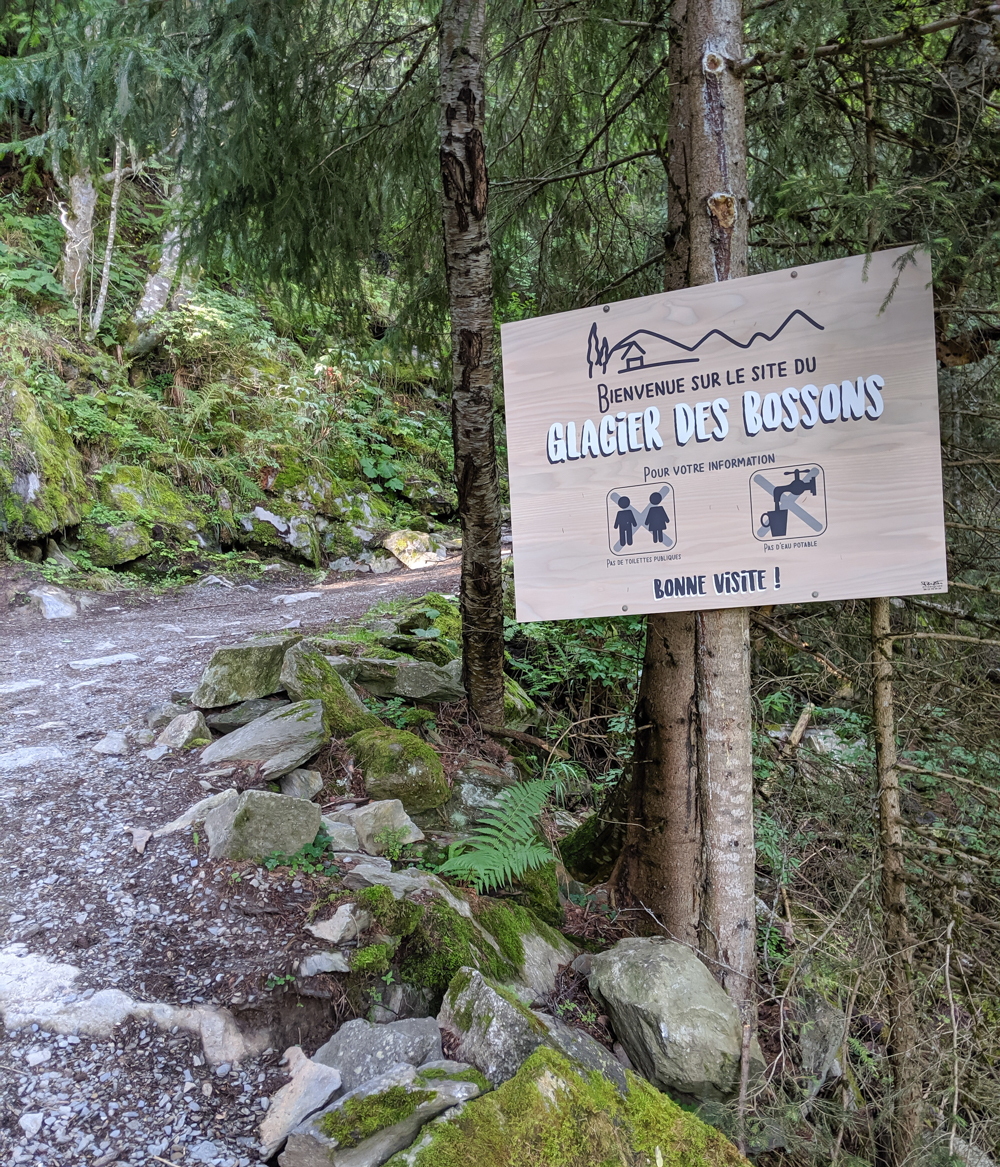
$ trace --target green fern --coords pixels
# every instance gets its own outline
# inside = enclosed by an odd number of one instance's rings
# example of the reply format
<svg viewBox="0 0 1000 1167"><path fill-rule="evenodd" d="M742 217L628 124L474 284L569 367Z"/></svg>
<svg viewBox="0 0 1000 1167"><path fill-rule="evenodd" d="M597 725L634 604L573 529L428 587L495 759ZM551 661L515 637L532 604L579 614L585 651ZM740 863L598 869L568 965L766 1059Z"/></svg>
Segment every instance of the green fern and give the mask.
<svg viewBox="0 0 1000 1167"><path fill-rule="evenodd" d="M521 876L529 869L535 869L552 860L552 852L539 835L538 820L545 803L553 791L554 783L548 780L536 780L517 784L503 791L496 800L497 805L486 812L476 826L471 842L453 846L445 863L437 869L440 874L451 875L469 881L479 893L488 892Z"/></svg>

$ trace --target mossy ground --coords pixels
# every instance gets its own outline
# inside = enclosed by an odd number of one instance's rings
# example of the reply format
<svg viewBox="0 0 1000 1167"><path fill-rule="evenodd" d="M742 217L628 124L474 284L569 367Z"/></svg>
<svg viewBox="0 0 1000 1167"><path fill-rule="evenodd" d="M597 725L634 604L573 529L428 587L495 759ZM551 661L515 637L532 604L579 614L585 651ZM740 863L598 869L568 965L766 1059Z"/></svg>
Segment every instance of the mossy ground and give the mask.
<svg viewBox="0 0 1000 1167"><path fill-rule="evenodd" d="M511 961L483 940L473 923L443 902L437 901L430 905L402 951L401 976L407 982L425 987L436 993L443 993L461 967L476 967L493 980L508 981L515 979L517 970Z"/></svg>
<svg viewBox="0 0 1000 1167"><path fill-rule="evenodd" d="M515 1076L492 1092L467 1103L457 1118L425 1128L420 1138L429 1140L420 1150L400 1153L389 1161L390 1167L579 1167L638 1167L657 1162L657 1150L665 1167L736 1167L745 1161L727 1139L629 1072L629 1094L623 1099L614 1085L597 1074L581 1075L564 1056L543 1046L530 1056Z"/></svg>
<svg viewBox="0 0 1000 1167"><path fill-rule="evenodd" d="M516 887L522 893L520 897L522 903L531 908L537 917L545 923L558 929L565 921L565 915L559 900L556 867L555 863L550 863L534 870L528 869L516 880Z"/></svg>

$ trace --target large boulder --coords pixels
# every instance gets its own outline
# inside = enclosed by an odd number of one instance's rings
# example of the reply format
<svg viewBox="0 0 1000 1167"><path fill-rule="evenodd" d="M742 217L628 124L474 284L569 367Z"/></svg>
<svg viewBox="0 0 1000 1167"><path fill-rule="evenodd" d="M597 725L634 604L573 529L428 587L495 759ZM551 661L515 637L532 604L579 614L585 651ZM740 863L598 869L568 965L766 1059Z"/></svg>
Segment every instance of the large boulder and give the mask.
<svg viewBox="0 0 1000 1167"><path fill-rule="evenodd" d="M789 1029L798 1039L803 1090L809 1099L817 1094L827 1082L835 1080L843 1074L841 1062L847 1031L846 1014L838 1007L829 1003L822 995L813 989L806 988L799 991L789 1005Z"/></svg>
<svg viewBox="0 0 1000 1167"><path fill-rule="evenodd" d="M324 722L322 703L314 700L298 702L281 708L229 734L208 746L200 756L203 764L231 761L254 761L262 763L263 775L268 778L276 779L300 766L319 751L331 738Z"/></svg>
<svg viewBox="0 0 1000 1167"><path fill-rule="evenodd" d="M321 824L321 809L314 803L266 791L247 790L236 799L229 799L209 812L205 820L211 858L245 859L260 860L274 853L292 855L314 841Z"/></svg>
<svg viewBox="0 0 1000 1167"><path fill-rule="evenodd" d="M320 1065L337 1068L347 1092L379 1074L395 1063L403 1062L415 1065L442 1057L441 1033L436 1019L429 1017L376 1025L361 1018L346 1022L314 1055L313 1060Z"/></svg>
<svg viewBox="0 0 1000 1167"><path fill-rule="evenodd" d="M290 1136L285 1150L278 1159L280 1167L362 1167L377 1167L410 1144L424 1125L436 1116L479 1095L480 1085L434 1070L424 1072L405 1062L386 1067L384 1072L345 1095L331 1106L300 1125Z"/></svg>
<svg viewBox="0 0 1000 1167"><path fill-rule="evenodd" d="M133 520L111 523L97 522L89 519L80 524L77 536L80 543L96 567L112 567L131 562L148 554L152 549L153 540L150 534L143 525Z"/></svg>
<svg viewBox="0 0 1000 1167"><path fill-rule="evenodd" d="M348 811L335 812L329 817L353 828L361 848L371 856L380 856L395 848L399 848L424 840L424 835L406 814L401 803L397 798L372 802L363 807Z"/></svg>
<svg viewBox="0 0 1000 1167"><path fill-rule="evenodd" d="M79 610L77 605L70 594L52 584L43 584L31 589L28 593L32 607L36 609L46 620L72 618L78 615Z"/></svg>
<svg viewBox="0 0 1000 1167"><path fill-rule="evenodd" d="M292 771L284 776L280 781L280 793L290 797L310 800L323 789L323 776L319 771L301 768Z"/></svg>
<svg viewBox="0 0 1000 1167"><path fill-rule="evenodd" d="M624 1096L614 1084L584 1071L558 1050L542 1046L532 1053L513 1078L425 1127L411 1147L390 1160L390 1167L467 1167L471 1164L526 1164L537 1165L662 1164L688 1167L746 1167L746 1161L725 1137L635 1075L628 1074L628 1090Z"/></svg>
<svg viewBox="0 0 1000 1167"><path fill-rule="evenodd" d="M386 728L377 728L356 733L347 740L346 745L359 765L369 794L377 800L398 799L408 814L430 810L448 801L450 793L440 758L431 746L410 732Z"/></svg>
<svg viewBox="0 0 1000 1167"><path fill-rule="evenodd" d="M405 564L408 569L415 570L437 566L447 557L447 548L431 535L427 533L408 530L401 530L390 533L383 540L383 546Z"/></svg>
<svg viewBox="0 0 1000 1167"><path fill-rule="evenodd" d="M286 651L280 673L280 684L294 701L317 700L322 702L328 726L335 737L344 737L367 729L372 730L382 725L381 720L367 709L349 684L331 665L314 642L300 641Z"/></svg>
<svg viewBox="0 0 1000 1167"><path fill-rule="evenodd" d="M440 831L443 827L458 834L468 834L470 829L482 816L485 811L496 805L497 795L505 788L513 784L517 779L499 767L479 759L466 759L455 774L447 802L427 812L414 812L414 820L424 831Z"/></svg>
<svg viewBox="0 0 1000 1167"><path fill-rule="evenodd" d="M603 1005L628 1056L645 1077L661 1089L700 1100L724 1100L735 1094L739 1084L742 1030L737 1007L707 969L687 946L658 937L621 940L612 948L593 957L589 979L590 990ZM763 1059L756 1044L751 1057L763 1070Z"/></svg>
<svg viewBox="0 0 1000 1167"><path fill-rule="evenodd" d="M218 647L214 652L197 688L192 693L191 704L204 709L224 706L269 696L280 691L283 687L280 678L283 659L287 649L297 642L298 637L264 637L243 644Z"/></svg>
<svg viewBox="0 0 1000 1167"><path fill-rule="evenodd" d="M398 697L411 701L449 702L463 700L466 694L461 683L461 660L455 660L442 667L429 662L403 658L389 660L363 657L336 664L337 670L375 695L384 699Z"/></svg>

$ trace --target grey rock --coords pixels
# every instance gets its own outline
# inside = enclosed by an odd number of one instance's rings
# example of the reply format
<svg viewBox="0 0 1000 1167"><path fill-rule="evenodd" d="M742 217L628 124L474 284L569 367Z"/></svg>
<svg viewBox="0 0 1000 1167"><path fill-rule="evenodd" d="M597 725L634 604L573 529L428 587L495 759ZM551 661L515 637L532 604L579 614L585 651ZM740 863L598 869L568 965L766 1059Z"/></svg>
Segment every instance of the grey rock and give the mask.
<svg viewBox="0 0 1000 1167"><path fill-rule="evenodd" d="M701 1100L723 1100L732 1096L738 1086L742 1031L737 1008L705 966L686 946L659 938L624 939L607 951L593 956L588 987L607 1010L614 1029L634 1065L658 1088ZM763 1060L758 1047L752 1053L752 1068L763 1069Z"/></svg>
<svg viewBox="0 0 1000 1167"><path fill-rule="evenodd" d="M382 855L386 844L377 840L387 831L398 832L397 840L399 844L406 845L423 840L425 836L406 814L399 799L389 799L370 803L352 812L350 824L356 832L361 848L372 855Z"/></svg>
<svg viewBox="0 0 1000 1167"><path fill-rule="evenodd" d="M203 764L225 761L258 761L263 763L263 773L267 778L276 779L300 766L319 751L329 740L330 735L325 726L322 704L317 700L296 703L276 710L209 745L200 756Z"/></svg>
<svg viewBox="0 0 1000 1167"><path fill-rule="evenodd" d="M323 777L319 771L299 768L290 772L282 777L279 784L281 793L286 796L310 800L323 788Z"/></svg>
<svg viewBox="0 0 1000 1167"><path fill-rule="evenodd" d="M615 1056L589 1034L582 1030L568 1026L558 1018L542 1015L541 1019L548 1029L548 1039L546 1044L551 1045L587 1071L596 1071L614 1083L623 1094L627 1093L628 1087L624 1067Z"/></svg>
<svg viewBox="0 0 1000 1167"><path fill-rule="evenodd" d="M18 1120L18 1124L24 1133L32 1138L38 1134L42 1126L45 1116L44 1112L23 1112Z"/></svg>
<svg viewBox="0 0 1000 1167"><path fill-rule="evenodd" d="M358 658L337 670L370 692L382 698L400 697L413 701L448 702L465 699L465 692L461 682L461 660L442 667L429 662L402 658L391 660L368 658Z"/></svg>
<svg viewBox="0 0 1000 1167"><path fill-rule="evenodd" d="M332 1068L320 1065L305 1056L300 1047L294 1046L286 1051L282 1061L293 1078L272 1097L260 1129L261 1146L260 1157L265 1160L273 1156L282 1146L290 1131L310 1116L333 1101L342 1090L339 1072Z"/></svg>
<svg viewBox="0 0 1000 1167"><path fill-rule="evenodd" d="M28 593L32 607L39 612L47 620L72 618L78 615L78 608L72 597L67 593L54 585L44 584L31 589Z"/></svg>
<svg viewBox="0 0 1000 1167"><path fill-rule="evenodd" d="M435 994L432 990L402 982L395 982L382 992L382 1002L373 1008L369 1018L382 1024L412 1018L422 1018L432 1016L435 1002Z"/></svg>
<svg viewBox="0 0 1000 1167"><path fill-rule="evenodd" d="M11 771L29 768L46 762L58 760L64 757L62 751L52 745L42 747L22 747L0 754L0 771Z"/></svg>
<svg viewBox="0 0 1000 1167"><path fill-rule="evenodd" d="M290 703L285 697L271 697L269 698L257 698L246 701L229 710L209 715L206 719L209 728L221 734L228 734L277 709Z"/></svg>
<svg viewBox="0 0 1000 1167"><path fill-rule="evenodd" d="M791 1003L790 1013L791 1027L797 1033L799 1045L801 1073L805 1079L805 1091L808 1098L813 1097L827 1082L837 1080L843 1073L840 1060L847 1031L846 1015L842 1010L828 1002L816 990L802 989Z"/></svg>
<svg viewBox="0 0 1000 1167"><path fill-rule="evenodd" d="M44 682L39 680L27 680L29 681L6 682L0 685L0 710L16 703L30 693L44 686Z"/></svg>
<svg viewBox="0 0 1000 1167"><path fill-rule="evenodd" d="M418 1068L422 1074L437 1072L443 1074L451 1074L462 1073L472 1068L472 1064L448 1059L438 1059L424 1062Z"/></svg>
<svg viewBox="0 0 1000 1167"><path fill-rule="evenodd" d="M189 712L189 706L175 701L153 703L146 711L145 716L146 724L150 730L161 730L177 717Z"/></svg>
<svg viewBox="0 0 1000 1167"><path fill-rule="evenodd" d="M285 637L265 637L239 645L221 646L215 650L197 688L192 693L191 704L203 708L215 708L271 695L281 690L280 673L285 650L299 640L297 636Z"/></svg>
<svg viewBox="0 0 1000 1167"><path fill-rule="evenodd" d="M228 789L209 796L195 804L180 816L169 823L153 832L153 837L158 838L185 829L190 826L204 822L207 816L213 809L229 802L235 802L239 796L239 792L234 789Z"/></svg>
<svg viewBox="0 0 1000 1167"><path fill-rule="evenodd" d="M337 951L310 954L302 959L297 970L299 977L306 978L325 973L350 973L350 965L342 953Z"/></svg>
<svg viewBox="0 0 1000 1167"><path fill-rule="evenodd" d="M567 939L554 932L548 932L544 935L535 931L527 931L521 937L525 958L519 974L521 980L533 990L536 995L545 996L555 989L558 969L574 960L577 950Z"/></svg>
<svg viewBox="0 0 1000 1167"><path fill-rule="evenodd" d="M194 690L192 689L174 689L171 693L171 701L181 704L189 704Z"/></svg>
<svg viewBox="0 0 1000 1167"><path fill-rule="evenodd" d="M131 653L118 654L69 662L69 667L77 671L87 671L94 668L105 667L116 664L137 662L141 659L137 654Z"/></svg>
<svg viewBox="0 0 1000 1167"><path fill-rule="evenodd" d="M171 747L164 745L156 745L151 748L141 751L142 755L151 761L155 762L159 761L171 752Z"/></svg>
<svg viewBox="0 0 1000 1167"><path fill-rule="evenodd" d="M129 747L125 733L121 731L110 731L92 747L94 752L107 755L124 755L128 753Z"/></svg>
<svg viewBox="0 0 1000 1167"><path fill-rule="evenodd" d="M407 813L429 811L448 801L451 794L440 757L430 745L409 731L380 727L352 734L345 743L365 777L365 782L369 795L377 801L399 799Z"/></svg>
<svg viewBox="0 0 1000 1167"><path fill-rule="evenodd" d="M290 856L314 841L321 819L319 807L308 801L290 798L267 791L247 790L234 800L230 799L210 811L204 820L212 858L262 859L275 851Z"/></svg>
<svg viewBox="0 0 1000 1167"><path fill-rule="evenodd" d="M374 871L379 871L387 874L392 872L392 865L390 861L381 857L369 856L362 852L348 853L334 851L334 860L343 871L348 872L362 866L369 867ZM360 882L355 889L371 886L371 882Z"/></svg>
<svg viewBox="0 0 1000 1167"><path fill-rule="evenodd" d="M571 967L573 971L582 976L589 977L592 967L592 953L583 952L571 962Z"/></svg>
<svg viewBox="0 0 1000 1167"><path fill-rule="evenodd" d="M157 745L171 748L184 749L203 744L210 740L211 736L203 715L200 711L194 710L175 717L162 731L156 740Z"/></svg>
<svg viewBox="0 0 1000 1167"><path fill-rule="evenodd" d="M331 851L336 852L356 852L359 846L357 834L353 827L348 823L334 821L330 816L324 816L322 820L323 825L331 839Z"/></svg>
<svg viewBox="0 0 1000 1167"><path fill-rule="evenodd" d="M53 560L62 568L73 571L76 570L76 565L65 553L54 539L49 538L46 542L46 558Z"/></svg>
<svg viewBox="0 0 1000 1167"><path fill-rule="evenodd" d="M306 930L318 939L336 944L345 941L354 941L373 924L371 914L366 910L353 903L347 903L339 906L334 916L329 919L306 925Z"/></svg>
<svg viewBox="0 0 1000 1167"><path fill-rule="evenodd" d="M437 1023L458 1039L456 1051L457 1057L474 1065L495 1087L512 1078L531 1053L548 1039L548 1030L544 1022L510 992L484 977L478 970L463 967L454 977L446 993Z"/></svg>
<svg viewBox="0 0 1000 1167"><path fill-rule="evenodd" d="M395 1063L408 1063L412 1066L442 1057L441 1034L437 1022L430 1017L400 1021L385 1025L374 1025L363 1019L356 1019L345 1023L314 1055L313 1060L319 1064L338 1068L345 1090L350 1091L385 1071Z"/></svg>
<svg viewBox="0 0 1000 1167"><path fill-rule="evenodd" d="M150 746L154 742L156 735L152 730L143 728L132 731L132 735L135 745L143 747Z"/></svg>
<svg viewBox="0 0 1000 1167"><path fill-rule="evenodd" d="M383 547L410 569L416 570L439 565L447 556L447 548L431 535L427 533L408 530L400 530L391 533L383 539Z"/></svg>
<svg viewBox="0 0 1000 1167"><path fill-rule="evenodd" d="M280 1167L351 1167L378 1167L396 1153L410 1145L424 1124L443 1112L478 1095L479 1089L474 1083L425 1078L411 1065L401 1063L387 1068L385 1072L344 1095L331 1106L299 1126L290 1136L285 1150L279 1158ZM356 1146L342 1149L320 1129L325 1114L338 1111L351 1099L372 1097L398 1087L432 1095L419 1103L408 1117L377 1132Z"/></svg>

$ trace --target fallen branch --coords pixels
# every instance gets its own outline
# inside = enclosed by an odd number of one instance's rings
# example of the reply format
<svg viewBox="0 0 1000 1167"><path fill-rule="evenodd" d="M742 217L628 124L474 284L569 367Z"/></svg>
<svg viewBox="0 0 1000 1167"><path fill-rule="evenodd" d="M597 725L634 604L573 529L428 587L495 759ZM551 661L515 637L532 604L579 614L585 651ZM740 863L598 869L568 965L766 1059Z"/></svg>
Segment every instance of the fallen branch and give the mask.
<svg viewBox="0 0 1000 1167"><path fill-rule="evenodd" d="M981 645L1000 647L1000 640L953 634L922 632L908 632L892 634L891 640L912 639L920 639L963 642Z"/></svg>
<svg viewBox="0 0 1000 1167"><path fill-rule="evenodd" d="M751 612L751 619L777 639L799 651L805 652L815 658L829 671L849 684L853 684L852 679L844 672L832 663L825 655L789 633L784 632L764 619L757 612Z"/></svg>
<svg viewBox="0 0 1000 1167"><path fill-rule="evenodd" d="M961 851L942 848L928 843L919 843L904 841L896 845L906 850L924 853L930 853L957 860L963 860L984 867L991 867L990 862L977 856Z"/></svg>
<svg viewBox="0 0 1000 1167"><path fill-rule="evenodd" d="M779 752L782 757L787 757L794 753L800 744L815 709L815 705L810 702L803 709L788 739Z"/></svg>
<svg viewBox="0 0 1000 1167"><path fill-rule="evenodd" d="M491 736L503 738L508 738L523 742L545 750L552 755L564 759L569 760L572 756L567 752L559 749L543 739L524 732L502 727L497 727L483 724L481 727L483 731Z"/></svg>
<svg viewBox="0 0 1000 1167"><path fill-rule="evenodd" d="M985 792L996 798L1000 798L1000 790L962 776L902 762L897 762L898 769L918 774L925 774L943 779L947 781L953 781Z"/></svg>

